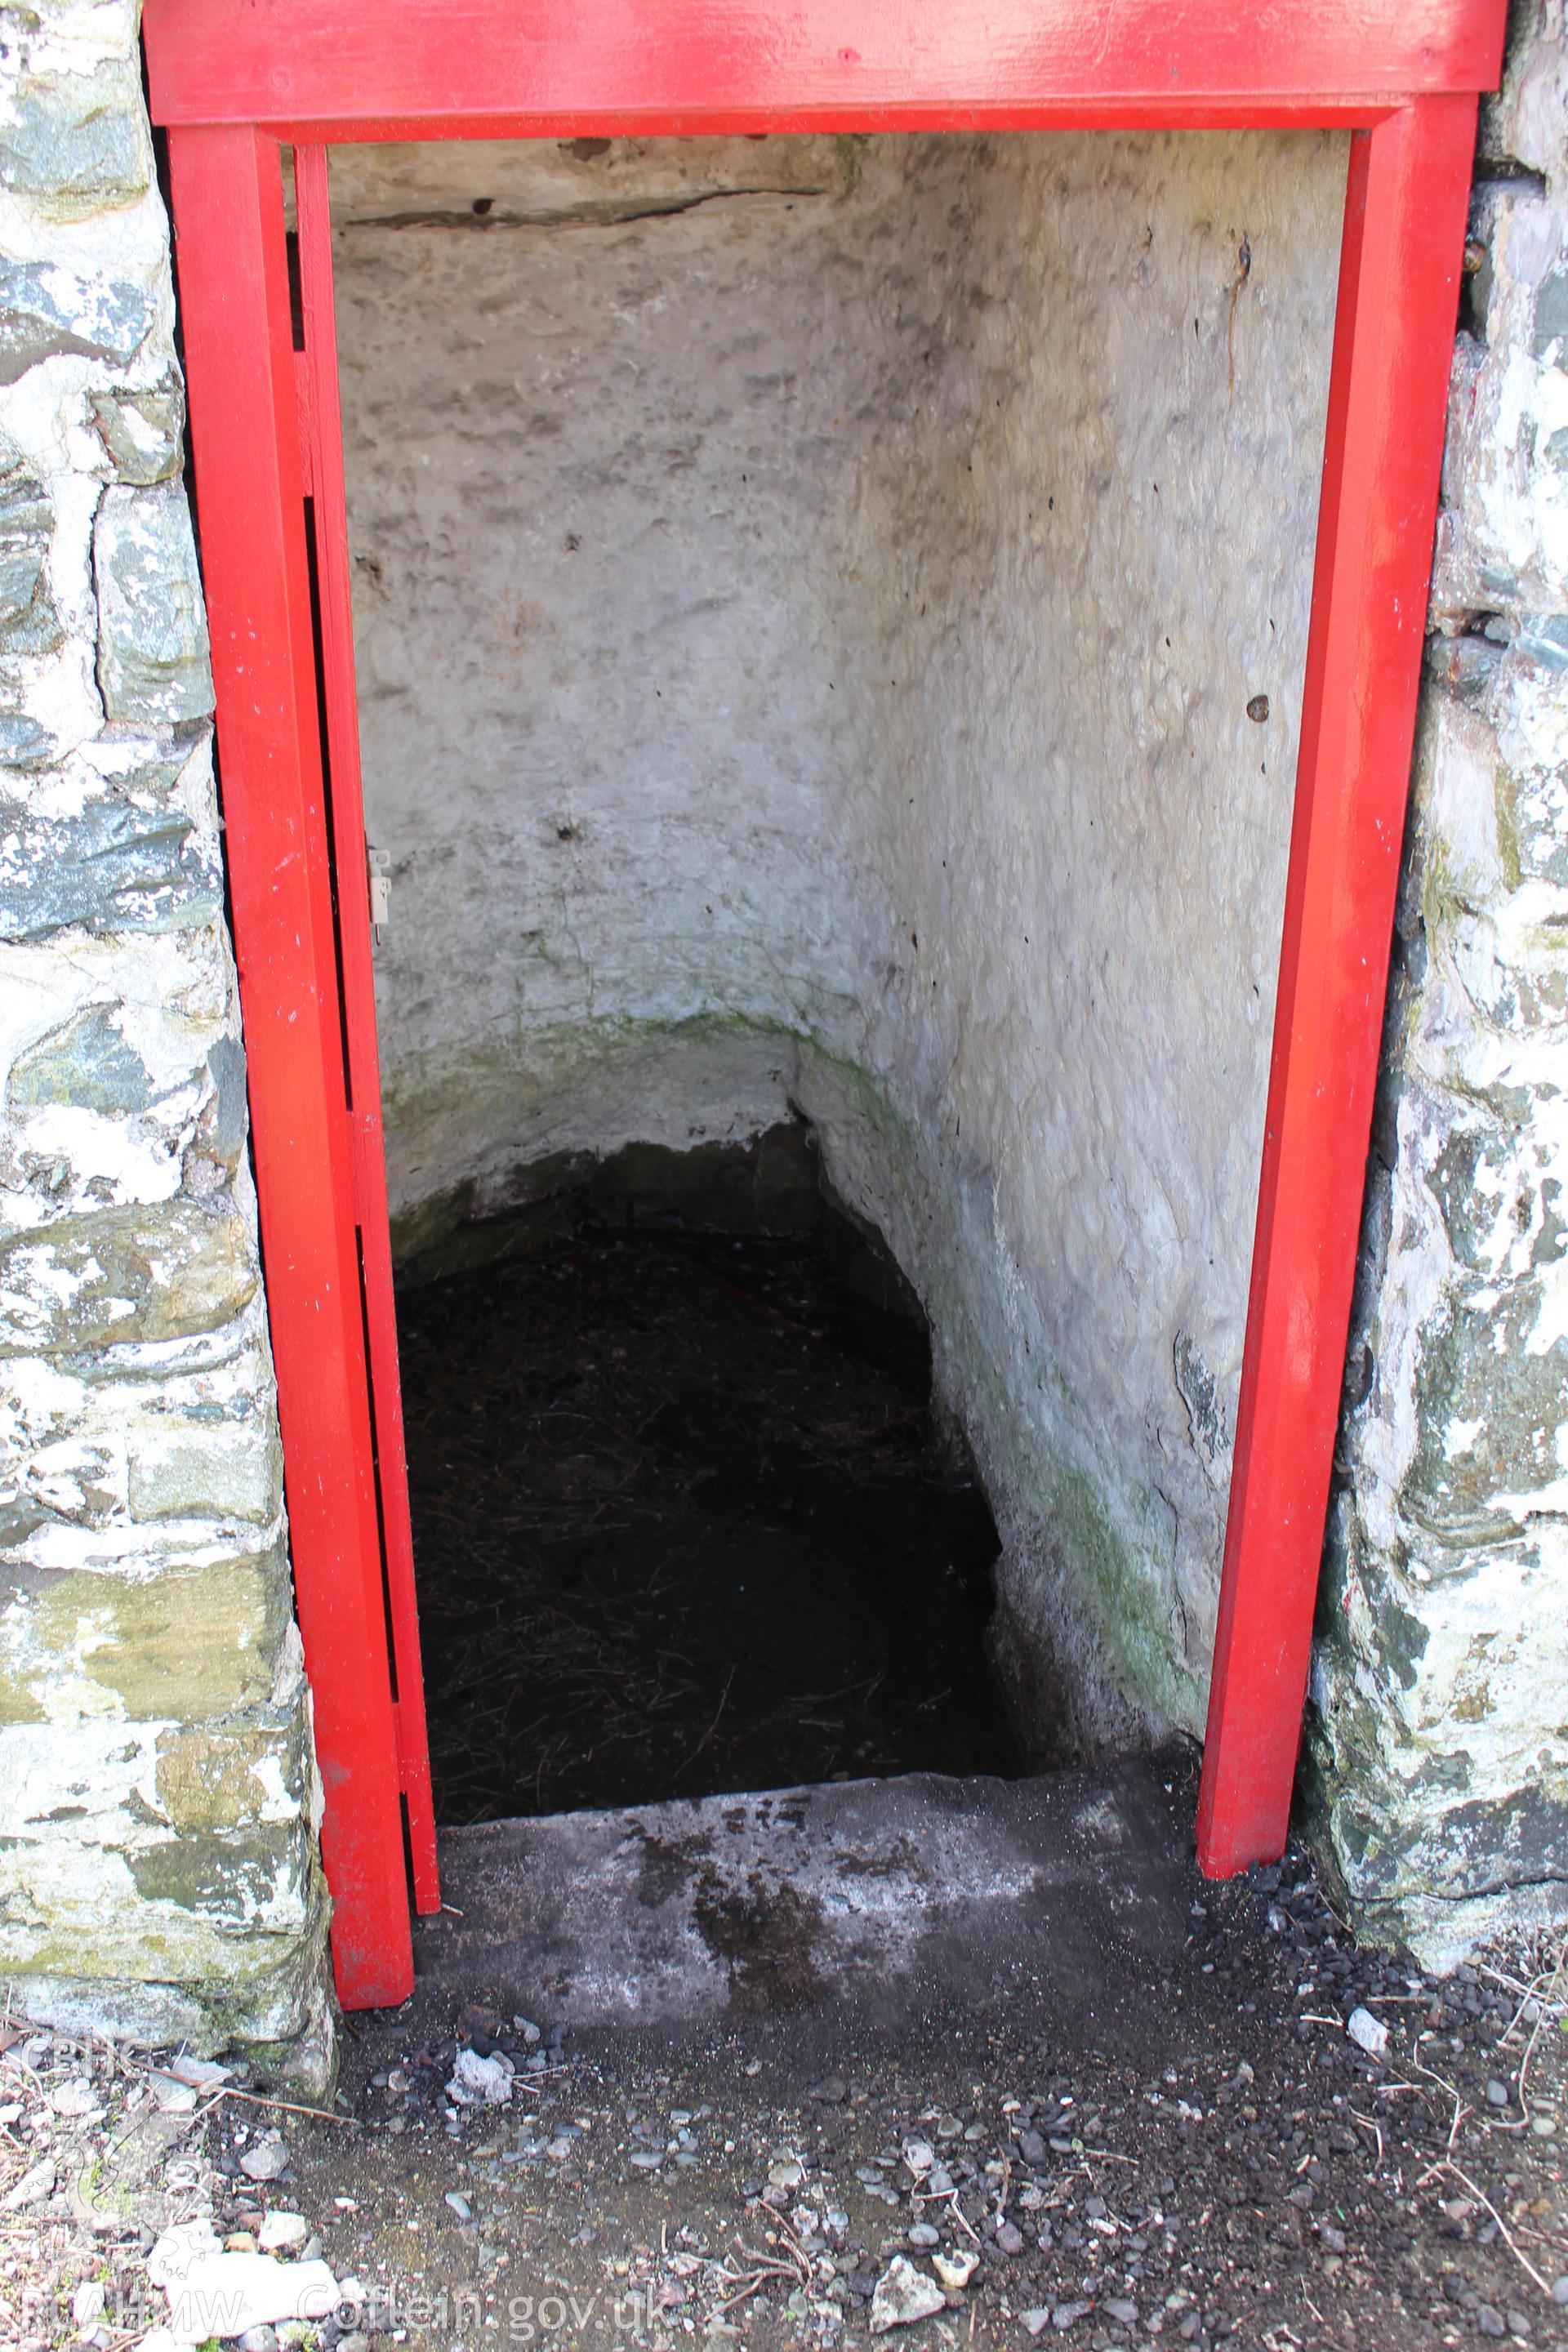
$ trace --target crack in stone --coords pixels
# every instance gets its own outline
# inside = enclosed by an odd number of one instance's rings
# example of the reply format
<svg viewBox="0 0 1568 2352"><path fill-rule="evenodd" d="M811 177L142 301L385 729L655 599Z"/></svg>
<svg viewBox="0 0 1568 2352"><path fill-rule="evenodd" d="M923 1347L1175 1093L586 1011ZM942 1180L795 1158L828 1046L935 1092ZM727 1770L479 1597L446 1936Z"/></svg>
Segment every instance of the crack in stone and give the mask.
<svg viewBox="0 0 1568 2352"><path fill-rule="evenodd" d="M1568 1888L1568 1876L1551 1870L1543 1874L1506 1878L1475 1890L1455 1891L1438 1887L1423 1887L1403 1895L1372 1899L1387 1909L1414 1900L1456 1906L1493 1899L1499 1896L1514 1896L1528 1890Z"/></svg>
<svg viewBox="0 0 1568 2352"><path fill-rule="evenodd" d="M624 201L604 200L592 205L526 213L502 214L445 210L426 210L352 217L339 224L342 228L441 229L480 233L540 227L605 226L679 215L716 204L760 197L819 198L831 193L825 187L762 186L718 189L694 195Z"/></svg>

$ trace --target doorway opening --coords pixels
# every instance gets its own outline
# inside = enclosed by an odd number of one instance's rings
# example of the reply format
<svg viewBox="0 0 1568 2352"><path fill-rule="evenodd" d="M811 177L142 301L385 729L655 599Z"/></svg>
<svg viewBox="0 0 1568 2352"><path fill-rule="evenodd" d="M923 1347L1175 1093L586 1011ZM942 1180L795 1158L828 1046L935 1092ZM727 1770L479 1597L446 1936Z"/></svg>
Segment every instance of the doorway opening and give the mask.
<svg viewBox="0 0 1568 2352"><path fill-rule="evenodd" d="M822 1196L807 1131L796 1126L689 1156L637 1149L612 1155L582 1188L479 1226L405 1269L398 1286L399 1346L437 1819L458 1823L911 1772L1013 1774L1023 1767L985 1649L999 1541L972 1462L932 1409L929 1338L918 1303L879 1240Z"/></svg>
<svg viewBox="0 0 1568 2352"><path fill-rule="evenodd" d="M829 1186L888 1245L934 1332L941 1410L973 1451L1000 1522L993 1648L1014 1721L991 1747L856 1720L796 1742L799 1778L881 1755L906 1764L1131 1744L1201 1727L1214 1633L1289 842L1347 153L1342 135L1319 132L567 141L353 147L331 158L332 262L365 824L377 884L376 1014L394 1255L406 1264L559 1202L626 1150L701 1167L803 1115ZM659 1606L635 1604L616 1513L589 1504L580 1549L537 1550L563 1467L489 1391L484 1316L525 1389L550 1358L556 1315L636 1317L674 1260L647 1244L508 1272L499 1312L477 1278L403 1297L400 1338L426 1688L461 1811L735 1788L786 1770L782 1706L753 1695L723 1626L681 1712L661 1660L692 1655L703 1608L755 1609L757 1579L705 1591L694 1558L642 1561ZM580 1737L543 1700L552 1640L591 1726L613 1686L581 1682L582 1652L654 1693L672 1738ZM858 1686L907 1685L895 1576L884 1633L791 1686L797 1715ZM474 1590L474 1511L573 1586L573 1602ZM808 1655L822 1633L822 1516L793 1600L760 1641ZM504 1703L510 1771L487 1748L497 1654L529 1670ZM689 1264L668 1299L675 1344L716 1296ZM464 1571L434 1605L429 1552L437 1526ZM621 1450L621 1511L646 1510L635 1451Z"/></svg>
<svg viewBox="0 0 1568 2352"><path fill-rule="evenodd" d="M884 1232L931 1315L939 1390L971 1435L1004 1536L1002 1601L1037 1652L1043 1605L1062 1600L1075 1692L1131 1690L1144 1711L1200 1717L1208 1690L1197 1852L1206 1872L1279 1853L1287 1822L1342 1361L1420 652L1477 91L1496 82L1503 20L1494 0L1460 8L1331 11L1240 50L1201 12L1178 25L1142 0L1087 56L1070 12L960 15L933 46L898 10L763 5L716 52L700 13L679 4L636 40L584 37L577 14L465 9L435 47L409 0L321 14L314 0L152 0L143 18L154 120L168 125L234 921L300 1626L327 1799L322 1853L335 1901L334 1958L343 2000L402 2000L409 1980L402 1806L421 1908L437 1901L386 1251L389 1182L395 1206L438 1127L419 1078L437 1041L412 1024L413 1056L387 1097L404 1164L383 1166L363 842L325 142L456 139L550 146L590 166L619 142L827 141L848 185L863 176L868 146L952 131L997 160L1014 135L1108 133L1097 221L1042 178L1041 201L992 211L1027 262L1078 258L1048 277L1051 299L968 268L967 226L987 210L938 202L928 221L952 237L881 278L957 331L913 354L982 361L963 400L915 401L871 452L861 495L821 506L849 525L831 610L798 610L802 688L836 693L850 645L862 701L862 760L833 761L788 924L758 929L755 998L722 986L686 1018L616 962L615 943L648 935L615 916L594 1013L614 1007L532 1155L636 1139L639 1084L686 1059L685 1122L669 1143L755 1134L800 1103L841 1196ZM1263 256L1319 216L1287 190L1264 246L1228 203L1184 208L1186 235L1164 246L1128 141L1175 166L1188 138L1257 153L1259 125L1282 142L1350 133L1327 400L1314 437L1277 362L1313 355L1263 296ZM1246 677L1299 551L1314 546L1304 669L1274 656L1287 772L1299 742L1281 923L1261 912L1280 824L1253 824L1250 759L1226 751L1279 717L1273 686ZM643 828L621 828L642 911L680 916L693 866L655 793ZM515 694L463 697L425 751L426 801L472 779L474 721L517 706ZM1238 999L1247 1027L1267 1022L1267 980L1277 978L1267 1116L1243 1133L1243 1074L1225 1050ZM1208 1188L1169 1164L1173 1087L1210 1112ZM291 335L280 147L292 147L301 190L300 310ZM737 844L729 864L742 907L791 825ZM1226 1308L1224 1233L1245 1232L1257 1201L1246 1310ZM514 1063L471 1066L462 1109L517 1102ZM519 967L500 926L479 931L468 993ZM952 627L900 633L900 608L924 624L932 525ZM842 284L868 288L886 243L845 240ZM1169 356L1206 352L1206 390L1180 399ZM704 195L650 206L647 217L701 220L732 206ZM894 342L911 312L898 299L861 306ZM1275 449L1321 454L1321 501ZM776 804L792 818L810 797L786 761ZM817 452L877 405L834 406ZM403 471L405 517L439 435ZM507 1154L459 1181L479 1207ZM401 325L406 379L435 347ZM511 877L481 826L467 854ZM496 610L515 646L538 614ZM501 208L475 191L464 233ZM584 837L569 810L552 825L560 845Z"/></svg>

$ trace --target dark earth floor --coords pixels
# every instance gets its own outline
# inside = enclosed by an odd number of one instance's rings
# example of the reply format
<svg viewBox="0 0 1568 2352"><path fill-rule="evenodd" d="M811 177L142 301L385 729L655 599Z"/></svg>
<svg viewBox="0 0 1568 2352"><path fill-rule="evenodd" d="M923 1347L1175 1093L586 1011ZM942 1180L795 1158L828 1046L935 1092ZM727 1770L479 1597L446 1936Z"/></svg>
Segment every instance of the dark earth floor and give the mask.
<svg viewBox="0 0 1568 2352"><path fill-rule="evenodd" d="M437 1816L447 1822L900 1771L1011 1772L1020 1768L982 1647L998 1543L982 1491L961 1467L945 1467L929 1414L930 1351L919 1327L868 1302L809 1239L735 1239L692 1232L560 1241L522 1258L405 1289L399 1302L400 1354Z"/></svg>

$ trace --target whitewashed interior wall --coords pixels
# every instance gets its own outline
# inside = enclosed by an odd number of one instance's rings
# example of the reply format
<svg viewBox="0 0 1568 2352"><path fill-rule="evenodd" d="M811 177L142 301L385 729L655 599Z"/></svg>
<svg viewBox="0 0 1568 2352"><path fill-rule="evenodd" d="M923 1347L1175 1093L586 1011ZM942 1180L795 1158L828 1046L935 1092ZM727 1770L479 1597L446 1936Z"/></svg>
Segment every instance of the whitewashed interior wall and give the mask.
<svg viewBox="0 0 1568 2352"><path fill-rule="evenodd" d="M1097 136L343 149L332 160L341 349L369 833L392 865L392 915L377 972L393 1203L406 1240L515 1199L560 1151L744 1136L800 1107L816 1123L834 1182L882 1226L931 1312L941 1384L974 1443L1005 1540L1001 1650L1026 1709L1032 1662L1058 1654L1079 1693L1082 1729L1203 1725L1270 1031L1346 153L1337 136Z"/></svg>

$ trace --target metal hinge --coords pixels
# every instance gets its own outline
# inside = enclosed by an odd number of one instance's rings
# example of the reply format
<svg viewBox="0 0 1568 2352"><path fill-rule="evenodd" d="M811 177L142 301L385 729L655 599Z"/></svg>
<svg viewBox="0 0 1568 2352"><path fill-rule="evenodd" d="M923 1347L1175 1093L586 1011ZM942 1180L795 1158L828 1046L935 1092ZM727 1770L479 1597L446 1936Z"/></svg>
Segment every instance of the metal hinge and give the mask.
<svg viewBox="0 0 1568 2352"><path fill-rule="evenodd" d="M378 946L389 919L390 894L390 856L367 842L366 846L366 863L369 910L374 942Z"/></svg>

